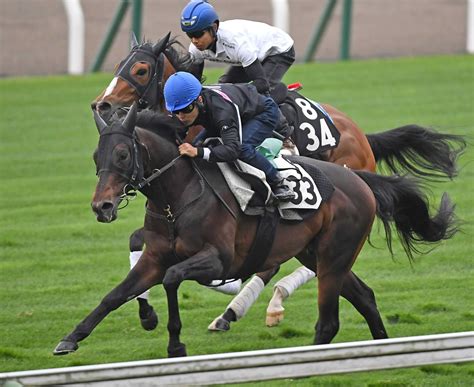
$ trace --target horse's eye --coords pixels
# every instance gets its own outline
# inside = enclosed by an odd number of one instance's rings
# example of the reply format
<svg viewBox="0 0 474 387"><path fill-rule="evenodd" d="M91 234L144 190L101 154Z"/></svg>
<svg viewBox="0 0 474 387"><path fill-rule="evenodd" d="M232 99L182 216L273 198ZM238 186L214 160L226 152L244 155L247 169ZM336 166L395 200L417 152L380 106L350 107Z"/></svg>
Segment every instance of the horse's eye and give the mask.
<svg viewBox="0 0 474 387"><path fill-rule="evenodd" d="M120 161L126 160L128 157L128 152L124 151L120 151L122 152L119 152L118 156Z"/></svg>
<svg viewBox="0 0 474 387"><path fill-rule="evenodd" d="M143 76L147 74L147 69L139 69L136 74L139 76Z"/></svg>

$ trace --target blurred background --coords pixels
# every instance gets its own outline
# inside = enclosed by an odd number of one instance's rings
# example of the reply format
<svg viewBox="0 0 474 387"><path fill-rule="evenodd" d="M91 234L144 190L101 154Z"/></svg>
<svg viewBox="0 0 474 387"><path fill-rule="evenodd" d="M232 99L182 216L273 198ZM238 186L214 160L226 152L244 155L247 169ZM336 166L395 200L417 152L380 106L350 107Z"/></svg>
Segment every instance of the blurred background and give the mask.
<svg viewBox="0 0 474 387"><path fill-rule="evenodd" d="M465 53L472 50L472 30L469 26L469 13L472 17L473 0L291 0L284 1L260 0L219 1L209 1L216 9L222 20L241 18L275 24L287 30L294 39L298 60L331 61L341 59L344 32L347 36L346 59L353 59ZM188 0L0 0L0 73L2 77L75 73L89 72L95 65L95 70L112 71L117 61L129 52L129 40L134 20L133 16L137 11L141 16L138 25L141 37L155 42L169 31L178 36L187 47L188 41L179 28L180 13ZM104 43L115 19L116 32L110 39L109 49L104 52ZM315 36L323 22L327 28L321 29L317 48L312 52L309 47L315 44ZM82 17L83 22L74 21L69 13L74 12ZM71 34L82 39L82 43L70 43ZM116 17L121 11L124 16L119 24ZM75 60L75 65L71 63L71 55ZM344 25L343 20L349 20L349 24Z"/></svg>

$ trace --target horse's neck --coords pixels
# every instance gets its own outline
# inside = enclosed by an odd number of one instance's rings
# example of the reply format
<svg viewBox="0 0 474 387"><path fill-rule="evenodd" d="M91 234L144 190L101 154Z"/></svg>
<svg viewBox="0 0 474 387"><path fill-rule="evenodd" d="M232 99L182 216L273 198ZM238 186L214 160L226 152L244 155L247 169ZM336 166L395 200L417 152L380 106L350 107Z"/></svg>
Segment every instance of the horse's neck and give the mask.
<svg viewBox="0 0 474 387"><path fill-rule="evenodd" d="M164 208L168 206L176 209L182 207L187 200L187 196L195 194L199 189L199 179L195 172L189 159L183 158L179 158L171 167L165 171L150 184L150 186L143 191L149 201L153 203L156 208ZM150 175L156 170L160 170L178 156L176 145L169 140L162 137L154 133L143 131L140 138L146 149L142 156L144 161L144 167L147 178Z"/></svg>

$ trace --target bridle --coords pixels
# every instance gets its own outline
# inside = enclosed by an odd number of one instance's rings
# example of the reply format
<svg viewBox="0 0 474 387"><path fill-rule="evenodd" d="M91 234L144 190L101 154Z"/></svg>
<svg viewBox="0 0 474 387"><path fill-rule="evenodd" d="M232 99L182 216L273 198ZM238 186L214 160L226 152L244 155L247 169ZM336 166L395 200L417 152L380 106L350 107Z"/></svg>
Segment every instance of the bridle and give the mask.
<svg viewBox="0 0 474 387"><path fill-rule="evenodd" d="M164 58L164 54L162 51L157 55L154 53L136 46L131 52L128 57L120 64L114 75L120 78L129 84L135 91L139 97L138 106L140 109L151 108L158 104L158 96L163 87ZM131 75L130 71L135 63L143 61L139 56L145 56L152 59L146 63L155 63L149 66L153 69L153 74L147 84L143 85L136 81Z"/></svg>
<svg viewBox="0 0 474 387"><path fill-rule="evenodd" d="M115 134L116 135L120 135L130 138L132 143L131 162L131 168L124 173L116 170L112 170L109 168L100 168L96 174L99 178L101 173L106 172L111 172L119 175L126 179L127 182L124 187L122 193L119 198L126 201L126 204L118 209L126 207L130 201L136 198L137 192L148 186L176 163L182 156L179 155L166 164L161 168L154 169L151 175L147 177L144 176L144 171L143 162L141 161L141 148L145 146L140 143L135 130L131 133L115 130L100 134L99 138ZM131 173L127 172L131 169Z"/></svg>

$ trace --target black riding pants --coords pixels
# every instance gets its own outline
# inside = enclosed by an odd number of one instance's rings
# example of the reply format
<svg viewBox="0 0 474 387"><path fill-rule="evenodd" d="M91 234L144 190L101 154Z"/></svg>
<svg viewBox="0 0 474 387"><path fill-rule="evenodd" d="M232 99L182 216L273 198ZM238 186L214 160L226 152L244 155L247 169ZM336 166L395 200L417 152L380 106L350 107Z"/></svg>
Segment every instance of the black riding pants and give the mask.
<svg viewBox="0 0 474 387"><path fill-rule="evenodd" d="M273 89L277 84L281 83L282 78L289 68L295 61L295 54L294 47L291 47L287 52L267 57L262 63L263 68L271 89ZM219 79L219 83L246 83L251 81L245 73L245 69L241 66L231 66Z"/></svg>

